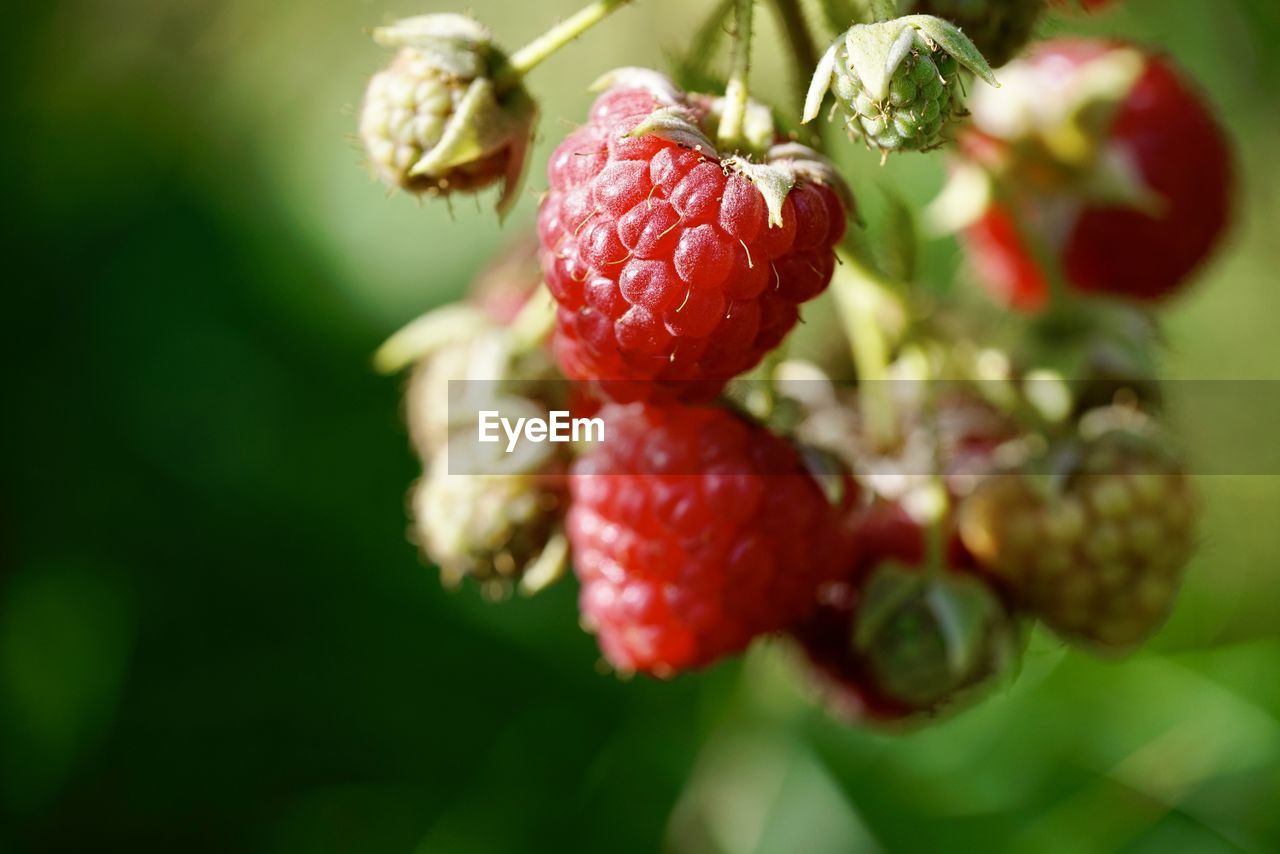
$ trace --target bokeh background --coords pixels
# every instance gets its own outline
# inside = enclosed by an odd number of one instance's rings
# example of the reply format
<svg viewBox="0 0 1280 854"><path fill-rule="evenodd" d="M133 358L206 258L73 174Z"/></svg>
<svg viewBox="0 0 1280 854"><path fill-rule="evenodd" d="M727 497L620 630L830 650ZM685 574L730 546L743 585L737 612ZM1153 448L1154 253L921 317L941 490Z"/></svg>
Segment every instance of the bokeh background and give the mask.
<svg viewBox="0 0 1280 854"><path fill-rule="evenodd" d="M0 58L7 131L1 134L6 358L0 514L0 851L367 852L800 852L985 850L1280 851L1280 477L1205 477L1206 538L1173 621L1146 652L1120 663L1095 661L1038 636L1017 684L959 718L911 735L874 735L830 720L814 707L777 646L670 684L601 674L592 640L577 628L572 581L533 599L487 604L473 588L447 593L405 539L404 493L416 470L399 416L397 382L373 375L368 357L381 338L420 312L456 296L495 247L532 221L539 166L507 231L471 202L419 205L370 181L351 136L363 81L386 58L366 29L404 14L446 10L438 1L74 0L7 7L8 40ZM1204 85L1239 142L1242 224L1201 285L1171 308L1167 376L1279 380L1280 165L1280 8L1271 0L1136 0L1083 28L1123 33L1173 52ZM642 0L532 74L545 112L536 164L588 105L587 82L613 64L657 64L712 1ZM573 9L576 0L467 0L514 47ZM854 157L858 190L891 181L920 202L939 186L938 158L901 157L883 171ZM791 99L782 55L764 12L757 91ZM933 244L929 263L954 268L955 246Z"/></svg>

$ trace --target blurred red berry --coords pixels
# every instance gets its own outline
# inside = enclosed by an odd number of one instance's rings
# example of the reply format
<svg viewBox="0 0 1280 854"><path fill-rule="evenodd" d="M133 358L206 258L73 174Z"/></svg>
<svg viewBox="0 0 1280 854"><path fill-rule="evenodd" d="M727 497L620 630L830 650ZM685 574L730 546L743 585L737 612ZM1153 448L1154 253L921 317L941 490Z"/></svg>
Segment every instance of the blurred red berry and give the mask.
<svg viewBox="0 0 1280 854"><path fill-rule="evenodd" d="M790 443L724 409L637 404L605 406L606 439L578 459L570 479L571 503L567 524L576 572L581 582L580 608L584 625L597 634L602 653L618 670L644 672L663 677L708 664L744 648L756 635L786 629L813 609L818 585L847 573L853 557L845 520L854 501L853 481L845 479L843 500L834 505Z"/></svg>
<svg viewBox="0 0 1280 854"><path fill-rule="evenodd" d="M1164 57L1141 53L1141 67L1123 92L1095 91L1101 76L1087 73L1091 65L1136 50L1120 43L1086 40L1058 40L1038 46L1026 60L1011 65L1002 73L1003 89L985 90L973 99L974 132L961 146L966 156L994 172L1006 192L963 235L976 275L998 296L1017 308L1037 309L1048 301L1048 279L1027 240L1034 238L1061 267L1066 284L1077 290L1152 301L1166 296L1186 282L1220 242L1232 210L1233 161L1225 136L1203 99ZM1083 131L1082 145L1063 143Z"/></svg>

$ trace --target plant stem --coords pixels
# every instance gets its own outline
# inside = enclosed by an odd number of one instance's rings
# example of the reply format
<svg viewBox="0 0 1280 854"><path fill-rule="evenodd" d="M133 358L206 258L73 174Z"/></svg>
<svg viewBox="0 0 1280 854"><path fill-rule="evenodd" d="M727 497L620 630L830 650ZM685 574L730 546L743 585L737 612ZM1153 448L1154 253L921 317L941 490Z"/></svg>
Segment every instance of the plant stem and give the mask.
<svg viewBox="0 0 1280 854"><path fill-rule="evenodd" d="M522 77L534 67L631 0L596 0L512 54L496 82L499 89L505 88Z"/></svg>
<svg viewBox="0 0 1280 854"><path fill-rule="evenodd" d="M834 295L843 320L858 378L860 411L868 437L875 449L889 448L897 438L897 420L888 382L889 346L880 324L877 309L886 291L885 284L871 266L861 250L853 248L848 241L839 253L842 264L836 271L832 286Z"/></svg>
<svg viewBox="0 0 1280 854"><path fill-rule="evenodd" d="M891 20L898 17L898 5L897 0L870 0L870 10L876 22L879 22Z"/></svg>
<svg viewBox="0 0 1280 854"><path fill-rule="evenodd" d="M931 458L927 489L932 491L936 503L930 508L934 513L925 531L926 572L935 578L939 577L945 569L947 558L947 540L949 532L951 509L951 499L947 483L945 469L946 462L943 449L935 382L938 378L932 366L933 362L926 353L926 364L931 365L925 381L923 413L929 434Z"/></svg>
<svg viewBox="0 0 1280 854"><path fill-rule="evenodd" d="M799 0L773 0L773 4L791 48L791 57L796 78L796 84L802 98L808 87L810 79L818 62L818 53L802 9L799 4Z"/></svg>
<svg viewBox="0 0 1280 854"><path fill-rule="evenodd" d="M733 52L729 79L726 88L724 109L719 126L718 141L728 149L732 150L740 146L747 103L747 84L750 67L750 54L754 0L735 0L735 26Z"/></svg>

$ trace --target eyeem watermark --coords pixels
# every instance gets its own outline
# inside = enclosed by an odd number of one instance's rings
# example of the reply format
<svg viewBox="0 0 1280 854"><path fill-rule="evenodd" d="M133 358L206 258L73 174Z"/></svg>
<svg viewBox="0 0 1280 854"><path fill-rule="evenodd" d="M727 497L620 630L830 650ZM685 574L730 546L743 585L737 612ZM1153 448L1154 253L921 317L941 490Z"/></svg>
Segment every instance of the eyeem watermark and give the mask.
<svg viewBox="0 0 1280 854"><path fill-rule="evenodd" d="M600 442L604 440L605 422L600 418L572 417L568 410L551 410L548 418L534 417L521 417L514 420L504 417L496 410L481 410L478 414L478 441L482 443L496 443L502 440L499 430L506 438L506 453L513 453L521 438L532 443Z"/></svg>

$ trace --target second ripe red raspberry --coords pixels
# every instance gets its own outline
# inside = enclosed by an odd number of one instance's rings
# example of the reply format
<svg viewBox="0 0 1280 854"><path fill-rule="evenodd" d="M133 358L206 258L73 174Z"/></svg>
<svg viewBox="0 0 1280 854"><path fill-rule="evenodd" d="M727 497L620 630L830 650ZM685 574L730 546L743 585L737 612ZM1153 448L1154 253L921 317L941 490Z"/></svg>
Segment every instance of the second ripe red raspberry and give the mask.
<svg viewBox="0 0 1280 854"><path fill-rule="evenodd" d="M608 406L602 411L608 438L576 462L570 482L572 501L566 524L581 585L580 608L585 627L596 633L603 655L619 670L665 676L705 665L744 648L755 636L784 629L812 611L818 586L847 573L854 560L847 525L855 499L853 482L845 478L841 500L835 503L807 470L798 452L788 442L724 409L637 404Z"/></svg>

